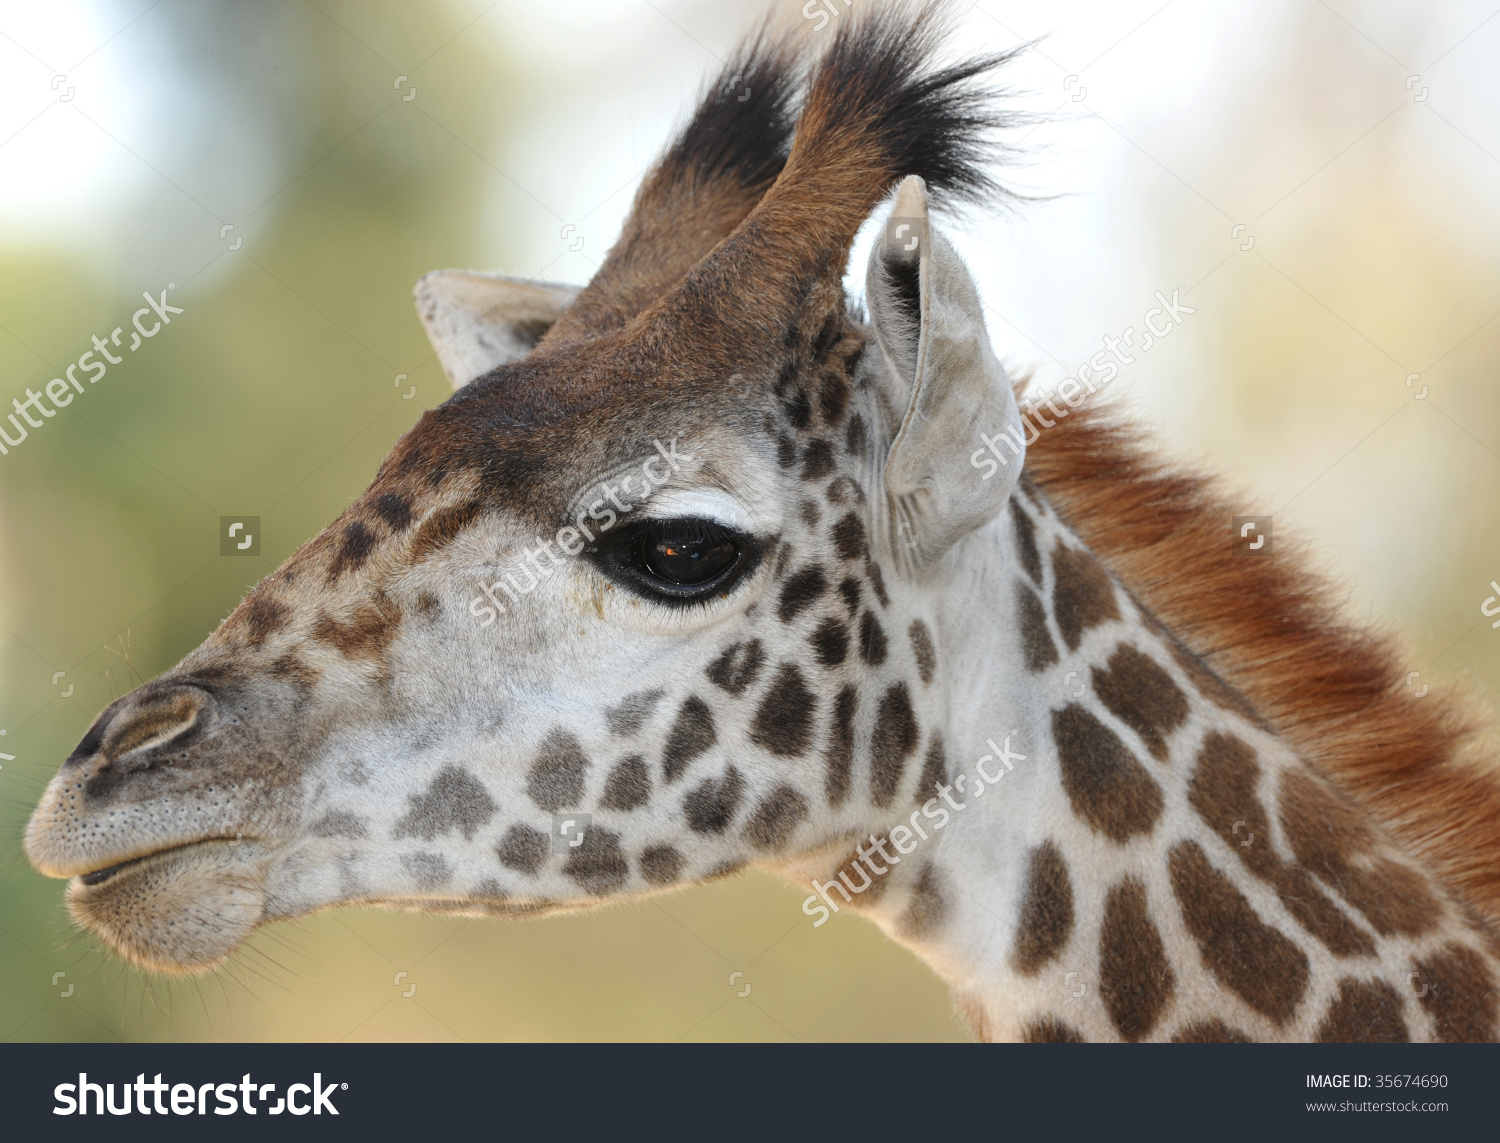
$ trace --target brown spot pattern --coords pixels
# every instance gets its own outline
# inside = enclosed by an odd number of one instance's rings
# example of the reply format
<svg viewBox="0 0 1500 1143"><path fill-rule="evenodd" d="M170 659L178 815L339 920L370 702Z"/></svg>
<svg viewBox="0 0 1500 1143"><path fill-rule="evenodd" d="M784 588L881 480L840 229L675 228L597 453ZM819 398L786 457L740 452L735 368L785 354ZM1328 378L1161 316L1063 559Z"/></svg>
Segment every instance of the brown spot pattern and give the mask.
<svg viewBox="0 0 1500 1143"><path fill-rule="evenodd" d="M1020 561L1027 574L1039 589L1043 584L1043 573L1041 559L1036 540L1035 525L1013 496L1009 502L1010 509Z"/></svg>
<svg viewBox="0 0 1500 1143"><path fill-rule="evenodd" d="M917 804L923 804L928 800L938 795L936 786L945 780L947 768L946 757L941 734L934 730L924 760L923 769L917 784L914 797Z"/></svg>
<svg viewBox="0 0 1500 1143"><path fill-rule="evenodd" d="M527 780L528 795L539 808L550 812L579 806L584 790L584 775L589 764L577 739L565 730L557 729L549 733L528 773Z"/></svg>
<svg viewBox="0 0 1500 1143"><path fill-rule="evenodd" d="M679 880L684 860L679 852L671 845L659 845L647 848L641 855L640 864L642 876L652 885L665 886L673 884Z"/></svg>
<svg viewBox="0 0 1500 1143"><path fill-rule="evenodd" d="M1410 1038L1403 1018L1401 997L1389 983L1380 980L1370 981L1345 979L1340 981L1339 993L1330 1006L1316 1033L1315 1040L1320 1043L1407 1043Z"/></svg>
<svg viewBox="0 0 1500 1143"><path fill-rule="evenodd" d="M1299 862L1358 909L1380 935L1421 935L1436 926L1443 910L1421 873L1376 853L1376 834L1353 803L1304 771L1289 770L1281 776L1280 811L1283 830Z"/></svg>
<svg viewBox="0 0 1500 1143"><path fill-rule="evenodd" d="M809 807L806 798L793 787L782 783L759 803L746 826L745 832L752 843L762 850L774 851L782 849L798 825L807 818Z"/></svg>
<svg viewBox="0 0 1500 1143"><path fill-rule="evenodd" d="M419 527L411 543L409 558L414 564L431 555L446 549L461 532L477 520L483 512L483 504L475 500L437 510Z"/></svg>
<svg viewBox="0 0 1500 1143"><path fill-rule="evenodd" d="M924 685L930 684L934 676L936 665L936 654L930 631L925 623L920 619L915 619L909 627L908 634L919 671L919 675Z"/></svg>
<svg viewBox="0 0 1500 1143"><path fill-rule="evenodd" d="M313 637L332 646L348 658L378 660L395 637L402 617L400 612L383 593L377 593L373 600L358 604L345 622L324 614L313 628Z"/></svg>
<svg viewBox="0 0 1500 1143"><path fill-rule="evenodd" d="M545 860L549 850L549 841L547 835L532 827L517 825L509 829L497 848L497 855L504 866L532 875L538 871Z"/></svg>
<svg viewBox="0 0 1500 1143"><path fill-rule="evenodd" d="M456 766L447 766L440 770L426 790L419 794L409 796L409 810L393 825L393 838L414 837L429 841L456 828L467 841L493 817L498 808L483 785L466 771Z"/></svg>
<svg viewBox="0 0 1500 1143"><path fill-rule="evenodd" d="M1163 809L1163 797L1160 787L1114 733L1080 705L1074 703L1052 713L1053 739L1057 746L1063 785L1078 816L1114 841L1122 843L1135 834L1151 832Z"/></svg>
<svg viewBox="0 0 1500 1143"><path fill-rule="evenodd" d="M796 573L787 580L782 588L778 605L778 617L784 623L789 622L814 602L827 588L827 580L821 568L813 566Z"/></svg>
<svg viewBox="0 0 1500 1143"><path fill-rule="evenodd" d="M1048 630L1043 606L1039 598L1024 583L1016 581L1016 601L1024 661L1028 671L1036 673L1058 662L1059 658L1056 646Z"/></svg>
<svg viewBox="0 0 1500 1143"><path fill-rule="evenodd" d="M857 692L853 686L844 686L835 700L833 719L824 753L825 771L825 791L829 805L836 808L847 799L851 783L854 742L854 718L857 708Z"/></svg>
<svg viewBox="0 0 1500 1143"><path fill-rule="evenodd" d="M696 696L690 696L683 702L663 752L663 773L669 783L680 777L690 763L716 743L717 737L711 710L704 701Z"/></svg>
<svg viewBox="0 0 1500 1143"><path fill-rule="evenodd" d="M1425 994L1419 996L1419 1002L1432 1017L1436 1037L1445 1042L1491 1042L1497 1038L1497 1011L1500 1007L1500 995L1491 969L1476 950L1458 945L1452 945L1416 962L1414 967L1419 977L1412 982L1419 990L1425 986Z"/></svg>
<svg viewBox="0 0 1500 1143"><path fill-rule="evenodd" d="M1217 1019L1211 1019L1191 1023L1178 1030L1172 1037L1172 1042L1193 1044L1216 1043L1250 1043L1250 1038Z"/></svg>
<svg viewBox="0 0 1500 1143"><path fill-rule="evenodd" d="M1076 652L1084 632L1089 628L1120 617L1113 585L1107 572L1090 553L1081 549L1071 549L1059 542L1051 554L1054 576L1053 608L1055 620L1068 648Z"/></svg>
<svg viewBox="0 0 1500 1143"><path fill-rule="evenodd" d="M412 517L410 506L406 499L395 493L386 493L377 498L373 505L374 512L391 528L393 533L399 534L409 527Z"/></svg>
<svg viewBox="0 0 1500 1143"><path fill-rule="evenodd" d="M801 476L803 480L812 481L821 480L834 470L834 454L833 447L829 441L820 438L816 438L808 442L803 455Z"/></svg>
<svg viewBox="0 0 1500 1143"><path fill-rule="evenodd" d="M905 683L898 683L888 689L879 702L872 746L871 781L872 798L876 806L884 808L891 804L903 773L905 761L916 749L918 740L918 727Z"/></svg>
<svg viewBox="0 0 1500 1143"><path fill-rule="evenodd" d="M1374 941L1348 918L1318 887L1304 868L1283 863L1271 845L1270 821L1255 791L1261 771L1252 748L1234 736L1215 732L1206 737L1189 788L1189 803L1255 875L1275 887L1285 907L1303 927L1339 957L1375 954Z"/></svg>
<svg viewBox="0 0 1500 1143"><path fill-rule="evenodd" d="M847 657L849 641L848 632L844 624L836 619L830 618L824 620L810 638L818 663L824 667L834 667L843 663Z"/></svg>
<svg viewBox="0 0 1500 1143"><path fill-rule="evenodd" d="M327 572L327 583L334 583L345 571L356 570L366 562L376 546L376 537L362 522L356 521L344 527L339 546Z"/></svg>
<svg viewBox="0 0 1500 1143"><path fill-rule="evenodd" d="M1093 667L1091 674L1093 689L1108 710L1138 733L1153 756L1159 760L1166 760L1168 752L1166 737L1185 721L1189 710L1187 699L1165 670L1148 655L1131 645L1120 644L1107 662L1105 671Z"/></svg>
<svg viewBox="0 0 1500 1143"><path fill-rule="evenodd" d="M862 659L873 667L884 663L888 653L886 635L873 612L867 610L862 617L859 628L859 648Z"/></svg>
<svg viewBox="0 0 1500 1143"><path fill-rule="evenodd" d="M615 707L608 708L604 711L606 723L611 733L622 736L635 735L654 710L663 693L660 689L628 695Z"/></svg>
<svg viewBox="0 0 1500 1143"><path fill-rule="evenodd" d="M237 611L235 619L244 626L248 645L252 647L260 647L268 637L284 626L291 616L291 611L286 605L276 600L264 591L255 591Z"/></svg>
<svg viewBox="0 0 1500 1143"><path fill-rule="evenodd" d="M753 639L745 643L736 643L727 648L705 671L710 681L736 698L755 682L764 663L765 657L763 648L759 640Z"/></svg>
<svg viewBox="0 0 1500 1143"><path fill-rule="evenodd" d="M1176 982L1159 933L1149 916L1145 885L1133 878L1117 883L1107 894L1100 936L1100 996L1116 1028L1125 1040L1135 1042L1150 1033L1170 1000Z"/></svg>
<svg viewBox="0 0 1500 1143"><path fill-rule="evenodd" d="M563 866L563 873L576 881L591 895L602 896L617 891L627 881L629 870L628 863L621 848L619 835L592 825L585 832L579 845L571 850Z"/></svg>
<svg viewBox="0 0 1500 1143"><path fill-rule="evenodd" d="M1182 842L1169 852L1169 876L1187 929L1197 943L1205 967L1255 1009L1281 1026L1292 1016L1306 991L1310 969L1304 952L1278 930L1264 923L1229 878L1215 869L1196 842Z"/></svg>
<svg viewBox="0 0 1500 1143"><path fill-rule="evenodd" d="M1084 1037L1070 1025L1060 1019L1053 1017L1046 1017L1027 1024L1022 1033L1022 1041L1026 1043L1084 1043Z"/></svg>
<svg viewBox="0 0 1500 1143"><path fill-rule="evenodd" d="M764 696L754 718L750 733L751 741L771 753L784 757L795 757L804 754L809 746L817 699L806 684L800 671L795 665L786 664L781 667L775 680Z"/></svg>
<svg viewBox="0 0 1500 1143"><path fill-rule="evenodd" d="M706 779L687 795L683 803L684 815L691 829L701 834L719 834L724 832L732 820L743 796L744 782L741 774L735 767L729 766L721 778Z"/></svg>
<svg viewBox="0 0 1500 1143"><path fill-rule="evenodd" d="M1049 840L1031 851L1015 946L1011 956L1011 964L1023 975L1034 976L1063 950L1071 936L1074 922L1073 892L1067 866L1057 845Z"/></svg>
<svg viewBox="0 0 1500 1143"><path fill-rule="evenodd" d="M645 759L638 755L627 758L617 764L608 777L600 804L601 808L628 811L638 808L649 801L651 785Z"/></svg>
<svg viewBox="0 0 1500 1143"><path fill-rule="evenodd" d="M853 512L845 514L835 525L832 532L835 549L841 560L863 559L867 552L867 540L864 525Z"/></svg>

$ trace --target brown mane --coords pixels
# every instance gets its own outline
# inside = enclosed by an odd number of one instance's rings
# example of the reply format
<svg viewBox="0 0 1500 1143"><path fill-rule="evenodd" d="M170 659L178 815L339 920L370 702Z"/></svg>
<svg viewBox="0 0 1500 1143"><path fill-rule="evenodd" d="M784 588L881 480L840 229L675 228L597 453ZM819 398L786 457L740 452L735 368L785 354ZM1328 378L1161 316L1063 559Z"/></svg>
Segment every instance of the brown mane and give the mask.
<svg viewBox="0 0 1500 1143"><path fill-rule="evenodd" d="M1419 699L1406 688L1402 649L1395 637L1351 624L1341 613L1335 588L1327 577L1312 570L1307 555L1278 533L1269 558L1246 558L1231 551L1232 516L1240 514L1214 478L1169 464L1149 448L1143 432L1097 401L1045 428L1027 450L1025 469L1095 554L1213 671L1241 692L1290 745L1359 801L1493 929L1500 928L1500 777L1485 720L1466 696L1436 689Z"/></svg>

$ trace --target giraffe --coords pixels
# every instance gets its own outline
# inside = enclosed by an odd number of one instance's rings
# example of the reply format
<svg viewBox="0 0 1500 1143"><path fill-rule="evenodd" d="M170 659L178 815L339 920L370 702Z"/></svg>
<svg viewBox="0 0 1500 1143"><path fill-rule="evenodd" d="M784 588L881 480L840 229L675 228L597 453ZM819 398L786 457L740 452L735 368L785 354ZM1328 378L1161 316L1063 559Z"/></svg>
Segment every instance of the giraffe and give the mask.
<svg viewBox="0 0 1500 1143"><path fill-rule="evenodd" d="M983 84L1009 53L938 67L946 6L877 7L845 20L822 52L768 27L744 41L644 181L617 243L585 288L443 271L417 284L418 313L457 392L400 439L361 498L264 581L181 664L106 707L48 786L26 832L26 854L41 873L67 880L71 913L123 957L159 972L207 971L263 924L345 905L518 918L672 890L760 864L810 888L808 917L854 909L933 965L980 1040L1493 1040L1497 1034L1500 789L1476 722L1456 700L1404 699L1390 648L1345 624L1285 545L1259 561L1229 553L1229 509L1206 480L1164 465L1106 410L1069 402L1037 433L987 337L976 283L933 220L934 203L992 200L990 132L1012 121ZM857 229L888 201L890 217L868 259L865 312L841 287ZM977 433L1012 444L979 465Z"/></svg>

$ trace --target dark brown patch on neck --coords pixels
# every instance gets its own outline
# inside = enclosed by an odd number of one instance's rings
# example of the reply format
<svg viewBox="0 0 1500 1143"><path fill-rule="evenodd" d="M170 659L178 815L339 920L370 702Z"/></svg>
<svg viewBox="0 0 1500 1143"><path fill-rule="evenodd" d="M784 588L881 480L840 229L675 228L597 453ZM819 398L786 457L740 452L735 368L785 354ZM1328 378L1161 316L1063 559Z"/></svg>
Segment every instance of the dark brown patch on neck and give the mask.
<svg viewBox="0 0 1500 1143"><path fill-rule="evenodd" d="M1159 785L1112 731L1080 705L1073 704L1052 713L1052 729L1062 773L1062 781L1076 815L1113 840L1122 843L1134 835L1151 832L1163 809L1163 796Z"/></svg>
<svg viewBox="0 0 1500 1143"><path fill-rule="evenodd" d="M1253 749L1230 734L1212 733L1205 739L1189 788L1189 802L1254 875L1275 886L1283 904L1298 922L1337 956L1374 955L1375 942L1343 914L1333 902L1326 897L1303 868L1284 864L1271 845L1270 821L1255 791L1261 773Z"/></svg>
<svg viewBox="0 0 1500 1143"><path fill-rule="evenodd" d="M577 807L581 803L585 782L585 773L590 764L578 741L571 733L559 728L550 732L542 744L538 755L527 774L527 793L539 808L550 812Z"/></svg>
<svg viewBox="0 0 1500 1143"><path fill-rule="evenodd" d="M1491 967L1474 949L1453 945L1415 962L1415 968L1426 991L1419 994L1419 1002L1432 1017L1437 1037L1444 1042L1493 1042L1497 1036L1497 1021L1500 1017L1500 994Z"/></svg>
<svg viewBox="0 0 1500 1143"><path fill-rule="evenodd" d="M1015 946L1011 956L1012 965L1023 975L1034 976L1048 963L1061 953L1071 936L1074 922L1073 892L1066 863L1055 843L1048 841L1031 851Z"/></svg>
<svg viewBox="0 0 1500 1143"><path fill-rule="evenodd" d="M1024 660L1028 671L1037 673L1058 662L1059 656L1056 646L1048 630L1043 605L1034 592L1021 581L1017 579L1015 598Z"/></svg>
<svg viewBox="0 0 1500 1143"><path fill-rule="evenodd" d="M1107 709L1138 733L1154 758L1165 761L1168 755L1167 737L1185 721L1189 710L1186 698L1167 673L1152 658L1133 646L1121 643L1106 664L1107 670L1092 668L1091 677L1094 690Z"/></svg>
<svg viewBox="0 0 1500 1143"><path fill-rule="evenodd" d="M1043 584L1043 574L1040 554L1037 545L1035 527L1031 520L1013 495L1009 502L1019 557L1022 565L1028 575L1039 589Z"/></svg>
<svg viewBox="0 0 1500 1143"><path fill-rule="evenodd" d="M1229 878L1214 868L1201 848L1195 842L1183 842L1169 852L1169 874L1185 925L1199 946L1203 965L1251 1006L1281 1026L1291 1018L1306 991L1310 972L1307 958L1300 948L1275 928L1264 923Z"/></svg>
<svg viewBox="0 0 1500 1143"><path fill-rule="evenodd" d="M807 686L801 673L794 664L785 664L780 669L773 684L769 687L756 713L750 732L750 740L773 754L784 757L796 757L805 753L810 743L812 727L817 708L817 697Z"/></svg>
<svg viewBox="0 0 1500 1143"><path fill-rule="evenodd" d="M1026 1043L1085 1043L1084 1037L1070 1025L1055 1017L1047 1017L1027 1024L1022 1033L1022 1041Z"/></svg>
<svg viewBox="0 0 1500 1143"><path fill-rule="evenodd" d="M628 811L638 808L649 801L651 785L645 759L638 754L626 758L616 765L607 779L600 804L601 808Z"/></svg>
<svg viewBox="0 0 1500 1143"><path fill-rule="evenodd" d="M729 826L743 797L744 781L739 771L731 764L721 778L705 779L687 795L683 802L684 815L690 828L699 834L722 834Z"/></svg>
<svg viewBox="0 0 1500 1143"><path fill-rule="evenodd" d="M1172 1043L1198 1044L1215 1043L1251 1043L1250 1038L1217 1019L1211 1019L1191 1023L1178 1030L1172 1037Z"/></svg>
<svg viewBox="0 0 1500 1143"><path fill-rule="evenodd" d="M387 493L374 499L373 511L398 535L406 529L412 521L412 512L408 501L401 495L394 493Z"/></svg>
<svg viewBox="0 0 1500 1143"><path fill-rule="evenodd" d="M1315 1038L1318 1043L1407 1043L1410 1038L1402 1013L1402 998L1387 981L1340 980L1339 991L1318 1029Z"/></svg>
<svg viewBox="0 0 1500 1143"><path fill-rule="evenodd" d="M1112 583L1107 572L1091 554L1081 549L1072 549L1059 542L1051 554L1055 581L1053 602L1055 619L1069 649L1076 652L1084 632L1089 628L1120 617Z"/></svg>
<svg viewBox="0 0 1500 1143"><path fill-rule="evenodd" d="M1306 773L1288 770L1281 777L1280 807L1283 830L1300 863L1362 912L1379 935L1419 935L1436 927L1442 915L1442 906L1419 872L1375 853L1376 834L1355 805Z"/></svg>
<svg viewBox="0 0 1500 1143"><path fill-rule="evenodd" d="M1122 1038L1135 1042L1150 1033L1170 1001L1176 983L1159 934L1149 915L1145 885L1132 877L1113 886L1107 895L1100 937L1100 997Z"/></svg>

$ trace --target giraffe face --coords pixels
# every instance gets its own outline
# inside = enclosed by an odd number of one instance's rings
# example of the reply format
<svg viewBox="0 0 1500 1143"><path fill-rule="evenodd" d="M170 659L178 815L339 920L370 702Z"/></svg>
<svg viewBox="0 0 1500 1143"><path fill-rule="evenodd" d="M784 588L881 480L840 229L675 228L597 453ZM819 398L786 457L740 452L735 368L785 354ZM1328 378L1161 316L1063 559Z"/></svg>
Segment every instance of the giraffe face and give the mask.
<svg viewBox="0 0 1500 1143"><path fill-rule="evenodd" d="M355 902L456 913L534 914L711 878L756 861L774 864L901 819L941 771L942 647L933 605L944 585L934 558L999 510L1011 483L946 473L957 425L993 404L998 428L1015 404L985 339L972 286L953 252L928 230L921 180L911 180L895 208L921 220L922 250L878 246L871 264L872 327L850 320L838 295L781 345L745 345L734 375L686 378L621 334L530 353L469 383L401 440L364 496L253 591L216 633L168 674L109 706L61 768L28 827L27 852L41 871L68 879L72 912L123 955L158 970L196 970L219 962L261 923Z"/></svg>

